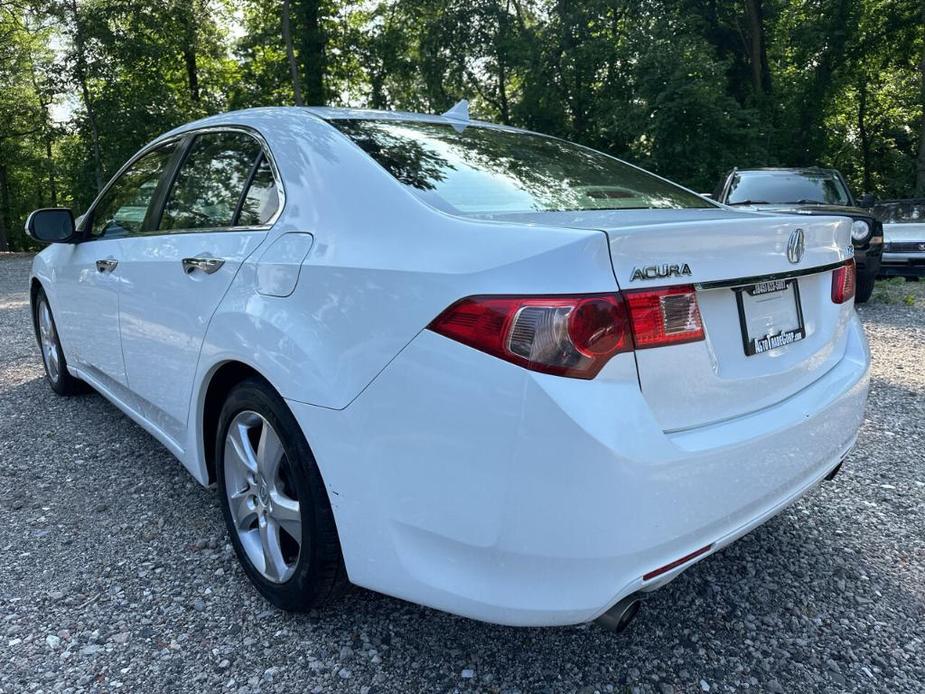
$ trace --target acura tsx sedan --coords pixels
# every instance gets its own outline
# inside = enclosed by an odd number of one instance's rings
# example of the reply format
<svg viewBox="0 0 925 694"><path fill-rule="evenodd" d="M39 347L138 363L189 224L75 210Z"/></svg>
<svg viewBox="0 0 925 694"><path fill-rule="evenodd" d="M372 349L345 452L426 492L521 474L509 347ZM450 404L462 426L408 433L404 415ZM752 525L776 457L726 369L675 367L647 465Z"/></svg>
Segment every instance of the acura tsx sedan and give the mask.
<svg viewBox="0 0 925 694"><path fill-rule="evenodd" d="M350 583L471 618L512 625L563 625L598 619L620 628L638 605L637 599L764 522L836 471L855 441L867 398L870 354L854 308L855 272L849 218L735 211L607 155L556 138L470 120L464 104L441 116L320 108L270 108L228 113L184 125L154 140L128 161L76 222L67 208L36 210L26 225L33 238L50 244L34 260L30 290L35 328L50 387L64 396L91 385L168 448L200 483L216 485L232 543L248 578L269 601L284 609L303 610L328 602Z"/></svg>

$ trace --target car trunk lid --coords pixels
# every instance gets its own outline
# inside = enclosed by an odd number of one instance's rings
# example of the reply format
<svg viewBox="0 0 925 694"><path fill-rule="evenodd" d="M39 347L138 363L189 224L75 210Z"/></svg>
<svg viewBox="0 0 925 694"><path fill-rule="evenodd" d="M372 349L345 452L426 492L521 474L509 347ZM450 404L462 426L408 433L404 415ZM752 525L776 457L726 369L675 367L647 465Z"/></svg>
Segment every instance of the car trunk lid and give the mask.
<svg viewBox="0 0 925 694"><path fill-rule="evenodd" d="M843 357L853 303L837 304L832 301L832 271L851 258L850 221L844 218L776 216L712 209L567 212L505 215L505 219L601 230L607 234L614 270L620 288L626 292L676 285L694 285L706 339L635 351L641 390L664 431L675 431L702 426L751 413L783 401L825 374ZM795 263L787 249L795 235L802 236L802 255ZM794 320L801 322L802 335L795 334Z"/></svg>

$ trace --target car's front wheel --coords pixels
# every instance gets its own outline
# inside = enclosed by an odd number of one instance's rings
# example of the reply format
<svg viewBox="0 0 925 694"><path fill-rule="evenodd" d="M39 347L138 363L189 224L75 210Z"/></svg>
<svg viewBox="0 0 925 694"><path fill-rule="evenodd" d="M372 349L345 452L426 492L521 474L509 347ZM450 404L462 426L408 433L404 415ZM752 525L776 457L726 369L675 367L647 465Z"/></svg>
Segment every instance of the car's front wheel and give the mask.
<svg viewBox="0 0 925 694"><path fill-rule="evenodd" d="M48 383L55 392L60 395L72 395L82 392L85 384L68 373L67 362L62 349L56 324L45 292L39 288L34 304L34 318L37 336Z"/></svg>
<svg viewBox="0 0 925 694"><path fill-rule="evenodd" d="M338 595L347 582L339 541L329 500L316 462L300 427L284 401L268 383L258 379L248 379L236 386L228 396L220 414L215 451L215 468L224 516L236 553L247 575L261 594L280 609L300 611L320 606Z"/></svg>

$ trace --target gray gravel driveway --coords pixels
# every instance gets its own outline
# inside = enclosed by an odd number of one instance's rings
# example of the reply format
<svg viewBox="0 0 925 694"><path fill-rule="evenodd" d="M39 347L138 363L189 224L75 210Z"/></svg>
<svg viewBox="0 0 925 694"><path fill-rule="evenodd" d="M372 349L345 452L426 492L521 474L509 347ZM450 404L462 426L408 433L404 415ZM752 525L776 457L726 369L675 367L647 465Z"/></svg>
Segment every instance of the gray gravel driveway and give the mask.
<svg viewBox="0 0 925 694"><path fill-rule="evenodd" d="M0 693L78 691L178 692L185 691L281 692L582 691L590 692L845 691L925 692L925 292L916 285L891 283L861 310L874 352L873 389L859 445L840 476L740 541L699 564L649 599L629 633L619 638L592 625L550 629L513 629L474 622L357 589L332 608L307 615L290 615L271 608L249 585L228 545L215 492L198 486L164 448L97 394L57 398L45 384L29 320L27 288L29 257L0 255Z"/></svg>

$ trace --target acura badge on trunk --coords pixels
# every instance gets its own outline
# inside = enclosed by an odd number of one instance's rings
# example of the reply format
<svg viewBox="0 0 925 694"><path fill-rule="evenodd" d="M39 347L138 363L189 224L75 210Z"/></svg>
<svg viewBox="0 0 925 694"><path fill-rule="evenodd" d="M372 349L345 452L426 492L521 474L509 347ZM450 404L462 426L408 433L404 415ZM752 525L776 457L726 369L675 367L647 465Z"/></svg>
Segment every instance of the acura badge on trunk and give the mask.
<svg viewBox="0 0 925 694"><path fill-rule="evenodd" d="M691 269L686 262L681 264L671 264L653 265L642 267L634 267L630 281L663 278L687 276L691 276Z"/></svg>
<svg viewBox="0 0 925 694"><path fill-rule="evenodd" d="M792 233L788 241L787 250L787 257L790 262L795 264L800 262L803 256L805 248L804 233L801 228L797 228Z"/></svg>

